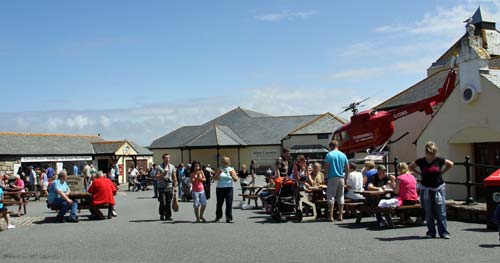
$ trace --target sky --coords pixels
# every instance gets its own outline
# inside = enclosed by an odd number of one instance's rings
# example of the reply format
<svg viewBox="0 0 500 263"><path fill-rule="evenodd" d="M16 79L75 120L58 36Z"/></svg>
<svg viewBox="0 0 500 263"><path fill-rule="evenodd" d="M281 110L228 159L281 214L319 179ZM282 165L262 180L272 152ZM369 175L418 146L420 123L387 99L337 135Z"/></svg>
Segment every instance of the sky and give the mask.
<svg viewBox="0 0 500 263"><path fill-rule="evenodd" d="M436 0L408 1L392 0L374 1L226 0L132 1L126 0L46 1L0 1L0 89L2 100L0 111L0 131L83 134L100 134L107 140L129 139L146 146L155 139L181 126L201 124L238 106L273 115L319 114L327 112L339 115L343 106L367 98L364 109L375 106L425 78L427 68L465 33L463 21L472 15L479 5L496 20L500 22L500 0ZM342 113L341 117L348 119L349 113Z"/></svg>

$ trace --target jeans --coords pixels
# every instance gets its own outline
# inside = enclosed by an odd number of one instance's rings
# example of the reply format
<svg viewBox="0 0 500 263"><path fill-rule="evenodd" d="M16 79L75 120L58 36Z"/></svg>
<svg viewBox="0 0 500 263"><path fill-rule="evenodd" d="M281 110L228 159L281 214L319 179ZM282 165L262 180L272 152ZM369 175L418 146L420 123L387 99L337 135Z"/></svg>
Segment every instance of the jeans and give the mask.
<svg viewBox="0 0 500 263"><path fill-rule="evenodd" d="M173 197L173 189L171 188L158 188L159 198L158 196L159 204L159 213L161 216L165 216L167 219L172 217L172 211L171 209Z"/></svg>
<svg viewBox="0 0 500 263"><path fill-rule="evenodd" d="M246 195L244 194L246 193L248 189L245 188L249 186L248 185L247 183L242 183L240 184L242 191L242 195ZM245 197L243 197L243 201L245 201Z"/></svg>
<svg viewBox="0 0 500 263"><path fill-rule="evenodd" d="M157 198L158 196L158 181L155 179L153 182L154 194L154 198Z"/></svg>
<svg viewBox="0 0 500 263"><path fill-rule="evenodd" d="M61 198L56 198L52 203L51 205L57 209L59 210L57 217L62 218L66 214L69 209L71 209L70 213L70 217L75 220L77 217L78 203L74 200L71 206L65 199Z"/></svg>
<svg viewBox="0 0 500 263"><path fill-rule="evenodd" d="M431 191L430 189L427 197L424 193L421 193L420 200L421 198L421 204L423 208L425 213L425 217L428 230L427 234L436 237L436 227L435 220L437 220L437 226L438 234L442 237L449 234L447 227L447 223L446 204L445 187L438 191ZM440 200L436 200L437 193L441 194Z"/></svg>
<svg viewBox="0 0 500 263"><path fill-rule="evenodd" d="M179 177L178 184L178 197L181 198L183 197L183 189L184 179L185 177L183 176L181 177Z"/></svg>
<svg viewBox="0 0 500 263"><path fill-rule="evenodd" d="M224 203L225 200L226 204L226 207L225 212L226 216L226 220L233 220L232 214L233 192L233 187L228 187L224 188L217 188L216 191L217 202L216 203L216 218L219 219L223 217L222 207Z"/></svg>

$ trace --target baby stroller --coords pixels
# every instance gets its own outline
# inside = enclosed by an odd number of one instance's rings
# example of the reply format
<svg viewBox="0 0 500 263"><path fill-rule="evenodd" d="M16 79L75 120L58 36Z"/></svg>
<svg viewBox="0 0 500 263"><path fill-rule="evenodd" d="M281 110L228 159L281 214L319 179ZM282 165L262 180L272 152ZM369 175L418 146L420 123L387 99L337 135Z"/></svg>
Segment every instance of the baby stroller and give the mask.
<svg viewBox="0 0 500 263"><path fill-rule="evenodd" d="M299 208L299 187L298 183L293 180L286 179L288 180L283 181L281 185L277 191L275 197L275 201L273 205L272 204L271 216L274 221L281 222L282 216L295 216L295 219L299 222L301 222L303 218L303 212Z"/></svg>
<svg viewBox="0 0 500 263"><path fill-rule="evenodd" d="M182 201L184 201L188 202L192 200L192 184L190 178L191 177L186 177L183 179L182 188Z"/></svg>

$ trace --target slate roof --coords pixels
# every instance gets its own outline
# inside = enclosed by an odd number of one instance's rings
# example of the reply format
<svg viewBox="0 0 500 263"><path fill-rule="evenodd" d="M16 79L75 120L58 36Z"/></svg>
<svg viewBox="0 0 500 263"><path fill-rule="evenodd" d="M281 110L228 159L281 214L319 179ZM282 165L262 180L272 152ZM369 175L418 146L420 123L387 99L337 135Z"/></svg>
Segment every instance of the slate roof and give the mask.
<svg viewBox="0 0 500 263"><path fill-rule="evenodd" d="M334 115L330 113L326 113L315 119L303 126L299 127L290 133L290 135L297 135L318 134L331 134L335 130L340 127L347 122L347 121Z"/></svg>
<svg viewBox="0 0 500 263"><path fill-rule="evenodd" d="M31 155L29 156L64 155L91 155L115 153L126 141L105 141L99 136L76 135L56 134L42 134L26 133L0 132L0 155L22 156ZM128 142L138 153L138 155L154 155L151 151L133 142L129 141Z"/></svg>
<svg viewBox="0 0 500 263"><path fill-rule="evenodd" d="M51 134L12 133L0 133L0 155L70 155L93 155L94 151L91 142L96 141L102 141L102 138L95 136L73 135Z"/></svg>
<svg viewBox="0 0 500 263"><path fill-rule="evenodd" d="M95 155L106 155L113 154L120 149L120 147L124 145L122 144L128 143L138 154L139 155L153 155L153 153L147 149L131 141L124 140L122 141L109 141L93 142L92 144L94 151Z"/></svg>
<svg viewBox="0 0 500 263"><path fill-rule="evenodd" d="M422 100L438 94L438 89L442 87L450 69L444 69L440 71L417 83L396 95L392 97L375 107L375 109L381 110L384 109L388 109L404 105ZM457 76L457 81L459 79Z"/></svg>
<svg viewBox="0 0 500 263"><path fill-rule="evenodd" d="M239 107L199 126L188 126L182 127L153 141L149 149L195 147L232 146L237 145L243 146L252 145L280 145L282 139L295 129L309 123L322 115L282 116L272 116L244 109Z"/></svg>

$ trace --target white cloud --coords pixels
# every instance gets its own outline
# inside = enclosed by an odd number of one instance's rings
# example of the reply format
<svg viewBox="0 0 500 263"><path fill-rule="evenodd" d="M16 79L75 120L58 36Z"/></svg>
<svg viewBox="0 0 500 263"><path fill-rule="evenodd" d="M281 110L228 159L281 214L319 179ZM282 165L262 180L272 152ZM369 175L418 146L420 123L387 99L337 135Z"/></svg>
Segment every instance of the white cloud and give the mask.
<svg viewBox="0 0 500 263"><path fill-rule="evenodd" d="M66 119L66 124L71 128L83 129L87 126L89 125L89 118L85 116L79 115L75 115L77 116L71 117Z"/></svg>
<svg viewBox="0 0 500 263"><path fill-rule="evenodd" d="M110 119L106 116L102 115L101 117L100 115L100 124L104 127L106 128L110 126L111 124L111 123Z"/></svg>
<svg viewBox="0 0 500 263"><path fill-rule="evenodd" d="M292 12L288 10L283 11L274 13L263 14L255 16L255 19L262 21L271 22L275 22L283 20L305 19L317 14L317 11L315 10Z"/></svg>
<svg viewBox="0 0 500 263"><path fill-rule="evenodd" d="M417 60L405 60L393 63L385 66L373 67L366 67L350 69L334 73L331 77L333 79L347 79L358 80L375 77L381 77L387 74L404 73L420 73L425 71L431 64L433 60L432 58L422 58Z"/></svg>

